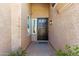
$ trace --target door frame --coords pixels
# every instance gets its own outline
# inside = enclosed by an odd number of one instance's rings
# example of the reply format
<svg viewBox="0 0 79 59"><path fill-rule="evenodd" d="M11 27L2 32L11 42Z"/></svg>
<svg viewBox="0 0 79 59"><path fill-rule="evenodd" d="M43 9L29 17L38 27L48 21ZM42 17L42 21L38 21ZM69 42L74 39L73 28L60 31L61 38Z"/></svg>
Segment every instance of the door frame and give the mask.
<svg viewBox="0 0 79 59"><path fill-rule="evenodd" d="M48 42L48 40L38 40L38 19L47 19L47 35L48 37L48 19L50 18L46 17L38 17L37 20L37 41L40 42ZM47 39L48 39L49 38L47 38Z"/></svg>

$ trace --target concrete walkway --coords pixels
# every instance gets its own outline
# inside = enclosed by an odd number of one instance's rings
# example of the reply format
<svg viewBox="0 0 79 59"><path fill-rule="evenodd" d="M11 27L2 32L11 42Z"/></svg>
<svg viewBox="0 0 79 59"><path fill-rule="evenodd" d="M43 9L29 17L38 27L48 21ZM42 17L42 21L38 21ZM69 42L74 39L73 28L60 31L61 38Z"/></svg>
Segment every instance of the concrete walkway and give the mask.
<svg viewBox="0 0 79 59"><path fill-rule="evenodd" d="M54 56L55 54L54 48L53 50L47 42L32 42L28 49L27 50L28 56Z"/></svg>

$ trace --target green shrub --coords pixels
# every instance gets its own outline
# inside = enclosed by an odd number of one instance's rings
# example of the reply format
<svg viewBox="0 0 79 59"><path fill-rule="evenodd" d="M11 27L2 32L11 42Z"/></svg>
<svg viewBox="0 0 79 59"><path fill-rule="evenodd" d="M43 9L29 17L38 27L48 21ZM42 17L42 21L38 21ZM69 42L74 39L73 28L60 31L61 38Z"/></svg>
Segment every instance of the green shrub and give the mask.
<svg viewBox="0 0 79 59"><path fill-rule="evenodd" d="M56 55L61 56L79 56L79 46L76 45L71 47L71 46L66 45L65 48L65 50L64 51L60 50L58 50L56 51Z"/></svg>
<svg viewBox="0 0 79 59"><path fill-rule="evenodd" d="M22 48L20 48L15 51L10 52L9 55L10 56L25 56L27 54L25 49L24 51Z"/></svg>

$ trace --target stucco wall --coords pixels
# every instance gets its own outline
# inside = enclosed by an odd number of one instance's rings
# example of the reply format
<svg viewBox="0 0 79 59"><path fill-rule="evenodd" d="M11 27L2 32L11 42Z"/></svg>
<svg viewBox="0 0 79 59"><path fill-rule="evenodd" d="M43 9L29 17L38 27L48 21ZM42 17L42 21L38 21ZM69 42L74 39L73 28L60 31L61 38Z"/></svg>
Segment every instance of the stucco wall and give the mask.
<svg viewBox="0 0 79 59"><path fill-rule="evenodd" d="M11 17L10 4L8 4L4 3L6 4L0 4L0 55L4 55L11 50Z"/></svg>
<svg viewBox="0 0 79 59"><path fill-rule="evenodd" d="M26 48L29 44L31 42L30 37L28 34L27 29L27 16L29 16L31 11L30 12L31 8L30 10L30 4L24 4L16 3L18 4L14 3L12 4L8 4L4 3L6 4L0 4L0 55L5 55L13 50L15 50L19 48L19 47Z"/></svg>
<svg viewBox="0 0 79 59"><path fill-rule="evenodd" d="M15 4L11 4L11 49L14 50L19 49L17 48L21 47L21 4L19 4L13 3Z"/></svg>
<svg viewBox="0 0 79 59"><path fill-rule="evenodd" d="M22 6L21 11L21 44L22 48L27 48L31 41L30 36L27 30L27 22L28 16L31 16L31 5L27 3L28 4L22 4L21 8Z"/></svg>
<svg viewBox="0 0 79 59"><path fill-rule="evenodd" d="M39 3L40 4L34 3L36 4L32 4L32 18L45 17L49 17L49 4L45 4Z"/></svg>
<svg viewBox="0 0 79 59"><path fill-rule="evenodd" d="M11 49L14 50L18 49L19 47L26 48L29 44L31 42L30 37L28 34L27 29L27 16L29 16L31 11L30 12L31 8L30 10L30 4L22 4L18 3L20 4L11 4Z"/></svg>
<svg viewBox="0 0 79 59"><path fill-rule="evenodd" d="M74 45L78 44L79 46L79 20L78 22L79 18L79 4L73 4L67 8L64 10L63 10L59 13L56 12L58 11L54 8L50 8L51 12L50 10L51 17L50 15L50 20L51 18L53 22L52 23L54 24L50 25L49 26L49 40L51 44L52 44L55 49L63 49L66 44L73 45Z"/></svg>

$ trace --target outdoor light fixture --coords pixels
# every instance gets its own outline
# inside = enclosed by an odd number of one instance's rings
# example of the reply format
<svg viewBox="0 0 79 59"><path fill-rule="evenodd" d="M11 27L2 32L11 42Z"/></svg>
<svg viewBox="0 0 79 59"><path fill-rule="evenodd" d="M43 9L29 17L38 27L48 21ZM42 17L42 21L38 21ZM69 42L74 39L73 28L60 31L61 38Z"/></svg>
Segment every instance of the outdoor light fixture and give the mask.
<svg viewBox="0 0 79 59"><path fill-rule="evenodd" d="M54 7L55 3L52 3L52 7Z"/></svg>
<svg viewBox="0 0 79 59"><path fill-rule="evenodd" d="M52 25L52 20L49 20L49 24Z"/></svg>

